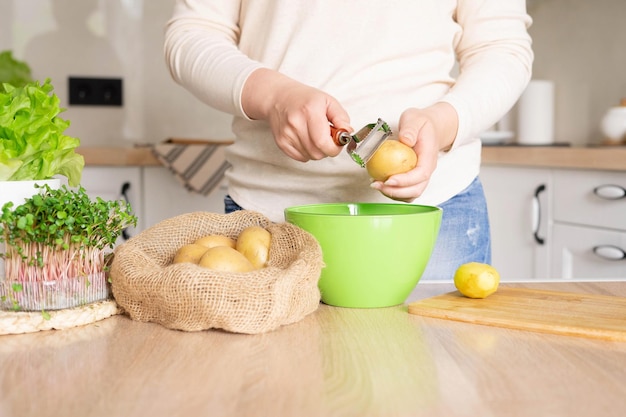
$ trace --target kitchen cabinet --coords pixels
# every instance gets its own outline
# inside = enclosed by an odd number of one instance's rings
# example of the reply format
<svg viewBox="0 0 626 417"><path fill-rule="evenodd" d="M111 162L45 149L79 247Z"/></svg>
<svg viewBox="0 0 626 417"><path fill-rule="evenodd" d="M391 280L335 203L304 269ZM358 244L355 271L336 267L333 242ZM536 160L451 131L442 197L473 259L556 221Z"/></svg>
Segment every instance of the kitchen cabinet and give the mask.
<svg viewBox="0 0 626 417"><path fill-rule="evenodd" d="M142 192L143 188L142 179L142 168L137 166L115 167L101 167L88 166L83 169L81 185L91 198L99 197L105 200L111 200L124 199L130 203L133 212L138 218L137 226L127 228L118 240L119 244L143 230L143 203Z"/></svg>
<svg viewBox="0 0 626 417"><path fill-rule="evenodd" d="M626 260L624 256L624 248L626 248L626 232L613 231L601 228L578 226L555 223L553 233L553 241L551 246L552 266L552 275L557 278L569 279L580 278L604 279L609 278L626 278Z"/></svg>
<svg viewBox="0 0 626 417"><path fill-rule="evenodd" d="M560 278L568 279L577 278L626 278L626 172L593 171L587 170L554 170L554 190L553 229L551 246L552 268L552 276Z"/></svg>
<svg viewBox="0 0 626 417"><path fill-rule="evenodd" d="M162 166L86 166L83 171L81 185L91 198L100 197L106 200L124 199L130 202L133 212L138 218L137 226L128 228L118 240L118 244L161 221L174 216L195 211L210 211L220 213L224 213L224 206L223 199L226 193L226 180L207 197L187 190L176 178L170 170ZM62 183L67 184L67 180L61 177Z"/></svg>
<svg viewBox="0 0 626 417"><path fill-rule="evenodd" d="M493 165L486 165L481 168L480 176L485 192L488 206L492 241L492 264L500 273L502 281L510 281L531 278L548 278L550 273L549 262L549 246L551 229L549 224L551 205L552 172L548 169L538 168L508 167Z"/></svg>
<svg viewBox="0 0 626 417"><path fill-rule="evenodd" d="M614 278L626 279L625 259L619 259L626 248L623 237L626 232L626 147L545 147L485 146L483 150L483 163L481 175L488 203L492 237L493 264L501 273L503 281L527 279ZM187 191L169 170L160 164L148 146L121 149L101 148L85 148L81 150L88 165L84 171L83 185L92 194L120 196L122 186L131 177L131 189L126 191L140 220L134 234L169 217L197 210L223 213L223 198L226 193L225 182L208 197Z"/></svg>
<svg viewBox="0 0 626 417"><path fill-rule="evenodd" d="M500 271L503 281L526 278L541 279L591 279L626 278L626 172L581 169L538 168L484 165L480 173L487 198L492 236L492 264Z"/></svg>
<svg viewBox="0 0 626 417"><path fill-rule="evenodd" d="M160 166L143 167L143 182L144 190L143 194L144 202L143 225L147 228L161 221L178 215L196 211L207 211L219 213L224 213L223 199L227 192L225 180L207 196L188 191L167 168Z"/></svg>

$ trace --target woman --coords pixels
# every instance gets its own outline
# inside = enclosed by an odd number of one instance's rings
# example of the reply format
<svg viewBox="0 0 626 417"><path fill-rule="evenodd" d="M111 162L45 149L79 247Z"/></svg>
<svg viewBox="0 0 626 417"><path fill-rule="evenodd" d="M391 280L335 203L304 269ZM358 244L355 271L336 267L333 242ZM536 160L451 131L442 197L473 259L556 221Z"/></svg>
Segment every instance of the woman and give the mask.
<svg viewBox="0 0 626 417"><path fill-rule="evenodd" d="M530 79L533 56L527 29L531 22L523 0L397 0L384 2L372 0L311 1L283 0L179 0L166 29L165 48L166 60L174 79L208 105L233 115L234 144L227 149L229 193L226 212L241 208L261 212L274 221L283 221L283 208L294 205L340 201L405 202L442 206L443 218L438 241L423 279L451 279L456 267L469 261L490 263L489 225L484 195L479 179L481 144L477 135L495 123L514 105ZM418 165L409 172L392 176L385 182L371 182L365 170L356 165L330 138L330 124L353 131L382 117L402 141L416 150Z"/></svg>

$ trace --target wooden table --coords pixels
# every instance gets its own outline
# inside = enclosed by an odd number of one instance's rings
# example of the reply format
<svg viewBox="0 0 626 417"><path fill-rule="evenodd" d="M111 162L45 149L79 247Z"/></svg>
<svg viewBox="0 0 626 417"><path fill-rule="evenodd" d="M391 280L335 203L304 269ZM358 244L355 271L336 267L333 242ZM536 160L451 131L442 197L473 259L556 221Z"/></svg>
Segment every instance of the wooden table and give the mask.
<svg viewBox="0 0 626 417"><path fill-rule="evenodd" d="M169 330L159 325L134 322L124 316L117 316L86 326L66 330L0 337L0 417L23 417L238 416L352 416L505 417L526 416L626 416L626 344L581 338L533 333L419 317L407 314L407 306L367 310L338 308L322 305L317 311L300 322L263 335L242 335L216 331L189 333ZM626 296L626 282L588 283L560 283L504 284L540 288ZM419 283L409 301L454 290L450 283Z"/></svg>

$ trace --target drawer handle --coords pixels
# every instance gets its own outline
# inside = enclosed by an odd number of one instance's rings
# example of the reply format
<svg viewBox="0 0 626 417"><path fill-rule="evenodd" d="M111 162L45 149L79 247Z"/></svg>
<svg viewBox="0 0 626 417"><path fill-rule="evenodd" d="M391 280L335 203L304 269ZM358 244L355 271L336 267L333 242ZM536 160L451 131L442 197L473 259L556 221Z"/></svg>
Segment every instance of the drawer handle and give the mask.
<svg viewBox="0 0 626 417"><path fill-rule="evenodd" d="M121 187L120 193L124 201L128 204L130 204L130 201L128 196L128 192L131 187L131 186L130 182L124 182ZM128 232L128 228L126 228L122 230L122 236L123 240L127 240L131 237L129 233Z"/></svg>
<svg viewBox="0 0 626 417"><path fill-rule="evenodd" d="M616 200L626 198L626 189L619 185L611 184L607 184L596 187L593 191L598 197L609 200Z"/></svg>
<svg viewBox="0 0 626 417"><path fill-rule="evenodd" d="M626 259L626 252L622 249L616 246L610 245L600 245L593 248L593 252L598 256L604 259L609 260L622 260Z"/></svg>
<svg viewBox="0 0 626 417"><path fill-rule="evenodd" d="M546 186L543 184L538 186L535 192L533 200L533 233L535 241L542 246L545 242L545 239L539 236L539 231L541 223L541 207L540 202L539 195L546 190Z"/></svg>

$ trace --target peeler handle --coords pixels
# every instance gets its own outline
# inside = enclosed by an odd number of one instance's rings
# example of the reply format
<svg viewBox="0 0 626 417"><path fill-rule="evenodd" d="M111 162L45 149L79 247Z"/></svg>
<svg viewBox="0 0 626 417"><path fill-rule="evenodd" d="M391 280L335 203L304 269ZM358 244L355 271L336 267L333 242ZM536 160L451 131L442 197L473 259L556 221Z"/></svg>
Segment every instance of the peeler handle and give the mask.
<svg viewBox="0 0 626 417"><path fill-rule="evenodd" d="M338 146L343 146L350 142L351 138L351 136L347 130L334 127L335 126L330 126L331 132L331 136L333 139L334 143Z"/></svg>

